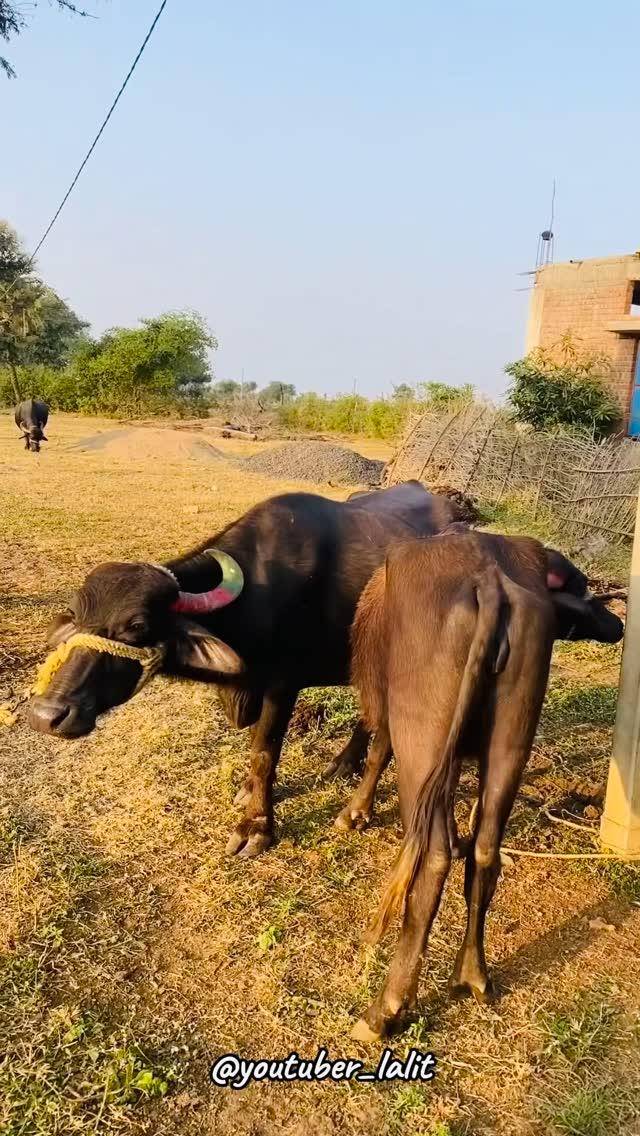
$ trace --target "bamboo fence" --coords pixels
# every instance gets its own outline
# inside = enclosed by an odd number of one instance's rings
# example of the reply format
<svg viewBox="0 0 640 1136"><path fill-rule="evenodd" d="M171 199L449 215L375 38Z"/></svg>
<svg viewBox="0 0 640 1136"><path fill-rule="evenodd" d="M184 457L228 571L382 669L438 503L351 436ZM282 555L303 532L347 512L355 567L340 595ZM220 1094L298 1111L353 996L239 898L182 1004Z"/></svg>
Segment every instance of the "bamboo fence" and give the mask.
<svg viewBox="0 0 640 1136"><path fill-rule="evenodd" d="M432 489L444 484L493 504L516 498L537 516L544 512L575 536L599 532L610 542L622 543L633 538L637 495L640 482L640 445L633 440L619 437L599 442L586 438L519 430L504 412L479 404L467 404L444 413L433 412L417 416L411 421L399 449L385 470L384 483L390 485L413 478L427 482Z"/></svg>

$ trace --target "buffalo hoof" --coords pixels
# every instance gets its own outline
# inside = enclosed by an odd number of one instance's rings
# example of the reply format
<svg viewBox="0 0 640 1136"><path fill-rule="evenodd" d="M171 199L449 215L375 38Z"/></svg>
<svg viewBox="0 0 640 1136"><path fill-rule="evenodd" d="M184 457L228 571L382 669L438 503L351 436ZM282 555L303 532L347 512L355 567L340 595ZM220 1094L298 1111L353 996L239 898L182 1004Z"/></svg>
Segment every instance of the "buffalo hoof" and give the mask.
<svg viewBox="0 0 640 1136"><path fill-rule="evenodd" d="M351 1031L351 1038L365 1044L371 1044L379 1042L384 1034L379 1033L372 1029L364 1018L361 1018L353 1027Z"/></svg>
<svg viewBox="0 0 640 1136"><path fill-rule="evenodd" d="M269 848L273 842L273 834L267 827L267 821L266 816L252 820L244 820L236 828L229 839L226 848L226 855L235 855L241 858L252 858L261 854Z"/></svg>
<svg viewBox="0 0 640 1136"><path fill-rule="evenodd" d="M361 767L354 759L349 756L345 757L339 755L325 766L322 772L322 776L323 780L330 780L337 777L349 779L359 775L361 771Z"/></svg>
<svg viewBox="0 0 640 1136"><path fill-rule="evenodd" d="M494 985L490 978L484 987L477 986L465 981L458 981L453 976L448 985L448 990L450 998L458 1000L468 997L473 997L476 1002L482 1005L489 1005L495 1002L497 997Z"/></svg>
<svg viewBox="0 0 640 1136"><path fill-rule="evenodd" d="M362 809L348 805L339 813L334 822L334 826L341 831L347 831L355 829L359 831L363 830L370 824L371 818L371 814Z"/></svg>

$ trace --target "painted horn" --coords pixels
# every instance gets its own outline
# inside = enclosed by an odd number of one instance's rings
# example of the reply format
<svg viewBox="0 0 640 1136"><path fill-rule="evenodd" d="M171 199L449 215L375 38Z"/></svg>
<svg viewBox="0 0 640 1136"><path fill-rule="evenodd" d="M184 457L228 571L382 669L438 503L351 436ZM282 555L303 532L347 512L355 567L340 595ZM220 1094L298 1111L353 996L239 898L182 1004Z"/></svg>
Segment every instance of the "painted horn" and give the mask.
<svg viewBox="0 0 640 1136"><path fill-rule="evenodd" d="M227 553L212 548L204 550L204 554L211 556L217 561L222 570L222 579L219 585L215 588L206 592L199 593L179 592L178 600L172 605L172 610L182 613L197 613L204 614L226 606L235 600L242 590L244 583L243 573L238 563Z"/></svg>

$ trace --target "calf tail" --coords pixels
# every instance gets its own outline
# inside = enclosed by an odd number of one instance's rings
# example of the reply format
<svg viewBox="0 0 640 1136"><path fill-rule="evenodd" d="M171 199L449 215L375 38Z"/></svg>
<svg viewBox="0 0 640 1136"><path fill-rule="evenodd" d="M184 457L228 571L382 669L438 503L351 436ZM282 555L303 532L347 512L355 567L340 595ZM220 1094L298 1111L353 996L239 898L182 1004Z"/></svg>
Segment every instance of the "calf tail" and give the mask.
<svg viewBox="0 0 640 1136"><path fill-rule="evenodd" d="M459 689L446 741L438 762L429 772L419 790L402 846L384 893L369 938L374 942L378 940L395 914L404 909L407 897L419 872L428 849L435 810L443 801L448 808L449 801L445 800L455 789L453 770L457 746L478 689L481 673L486 661L498 627L502 593L499 575L496 567L483 572L476 582L476 592L478 611L474 633Z"/></svg>

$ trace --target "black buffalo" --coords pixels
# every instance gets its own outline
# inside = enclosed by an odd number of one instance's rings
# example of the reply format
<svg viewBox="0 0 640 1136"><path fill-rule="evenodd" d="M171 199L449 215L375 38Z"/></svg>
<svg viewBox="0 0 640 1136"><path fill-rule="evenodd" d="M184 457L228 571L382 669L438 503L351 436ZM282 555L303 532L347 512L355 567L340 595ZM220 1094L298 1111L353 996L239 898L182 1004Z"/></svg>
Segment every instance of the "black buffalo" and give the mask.
<svg viewBox="0 0 640 1136"><path fill-rule="evenodd" d="M228 852L256 855L273 842L272 788L281 747L298 694L305 687L350 683L350 628L360 594L393 542L439 533L456 519L456 507L448 499L430 494L416 481L340 503L313 494L286 494L261 503L205 544L165 565L114 563L101 565L89 574L68 611L55 620L48 641L53 648L82 631L138 647L163 645L165 671L217 683L228 719L237 727L254 726L250 775L237 799L246 813L229 841ZM59 669L45 694L32 700L28 716L32 728L62 737L75 737L92 731L98 714L132 697L141 676L140 663L77 646ZM360 771L370 736L359 722L346 749L331 766L329 772Z"/></svg>
<svg viewBox="0 0 640 1136"><path fill-rule="evenodd" d="M15 409L15 421L25 441L25 448L39 453L41 441L47 441L43 428L47 425L49 413L49 407L43 400L29 399L21 402Z"/></svg>

